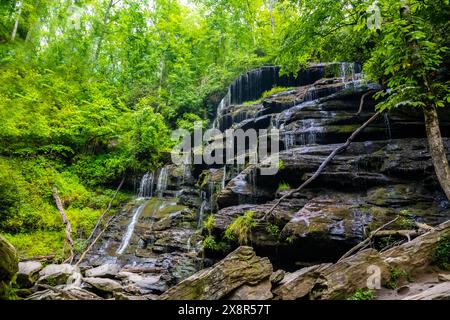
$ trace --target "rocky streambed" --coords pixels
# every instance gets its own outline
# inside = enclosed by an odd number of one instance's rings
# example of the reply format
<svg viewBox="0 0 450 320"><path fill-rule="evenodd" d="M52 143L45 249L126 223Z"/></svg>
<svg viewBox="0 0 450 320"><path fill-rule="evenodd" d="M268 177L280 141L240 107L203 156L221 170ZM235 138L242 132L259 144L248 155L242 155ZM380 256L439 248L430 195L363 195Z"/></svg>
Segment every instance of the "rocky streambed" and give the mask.
<svg viewBox="0 0 450 320"><path fill-rule="evenodd" d="M367 127L344 152L335 157L320 176L308 187L281 202L269 216L265 214L276 200L308 179L331 152L345 141L351 133L372 116L376 102L373 97L378 85L365 82L355 63L315 64L297 77L278 75L278 68L261 68L242 76L233 83L218 108L214 126L218 129L279 129L281 138L278 173L268 176L261 174L264 164L190 165L182 166L168 165L139 179L136 189L136 200L125 207L79 266L63 265L43 265L37 262L21 262L16 282L27 299L346 299L358 290L367 289L370 270L379 272L379 286L391 286L394 273L399 287L406 287L399 293L391 288L378 290L380 297L401 298L449 297L448 274L434 266L434 248L449 234L450 204L440 188L429 156L422 115L399 109L389 112ZM227 231L237 218L248 216L252 216L249 230L243 238L227 236ZM367 239L381 226L395 220L358 252L338 262L347 251ZM444 111L440 116L442 135L450 137L450 115ZM249 102L274 86L289 87L258 101ZM426 280L415 286L408 284L414 277ZM5 280L17 271L0 273ZM450 139L444 138L446 149L450 151ZM211 139L210 144L221 142L219 136ZM363 109L358 112L363 94L365 96Z"/></svg>

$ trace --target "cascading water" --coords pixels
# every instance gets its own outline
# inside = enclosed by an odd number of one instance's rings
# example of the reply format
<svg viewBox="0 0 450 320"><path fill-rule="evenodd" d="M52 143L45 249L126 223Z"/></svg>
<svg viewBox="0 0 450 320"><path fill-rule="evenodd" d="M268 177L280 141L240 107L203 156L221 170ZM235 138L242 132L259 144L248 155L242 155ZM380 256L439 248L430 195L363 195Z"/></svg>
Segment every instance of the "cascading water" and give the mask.
<svg viewBox="0 0 450 320"><path fill-rule="evenodd" d="M215 185L213 181L210 181L209 184L209 202L210 210L213 211L215 206L215 205L214 197Z"/></svg>
<svg viewBox="0 0 450 320"><path fill-rule="evenodd" d="M287 75L279 75L280 67L274 66L269 66L263 67L250 71L236 79L230 86L226 94L219 104L215 120L212 128L221 129L221 119L226 108L232 105L237 105L247 101L251 101L260 98L263 93L277 86L286 87L300 86L313 83L321 78L325 72L326 64L318 64L313 67L303 71L299 72L297 76L291 74Z"/></svg>
<svg viewBox="0 0 450 320"><path fill-rule="evenodd" d="M388 139L390 140L392 139L391 128L389 117L388 113L385 113L384 116L384 120L386 128L387 134Z"/></svg>
<svg viewBox="0 0 450 320"><path fill-rule="evenodd" d="M307 89L307 90L304 96L304 101L313 101L317 99L317 91L315 86L313 85Z"/></svg>
<svg viewBox="0 0 450 320"><path fill-rule="evenodd" d="M148 172L142 177L138 191L138 193L137 197L139 198L152 197L153 195L153 191L154 173L152 172Z"/></svg>
<svg viewBox="0 0 450 320"><path fill-rule="evenodd" d="M284 142L285 150L290 150L295 144L295 134L292 132L285 132L284 137Z"/></svg>
<svg viewBox="0 0 450 320"><path fill-rule="evenodd" d="M168 172L167 167L162 167L164 168L161 168L158 178L156 192L159 197L162 197L164 192L167 188L168 178Z"/></svg>
<svg viewBox="0 0 450 320"><path fill-rule="evenodd" d="M226 168L226 164L223 168L222 178L221 185L221 189L223 190L225 188L226 184L226 177L227 173Z"/></svg>
<svg viewBox="0 0 450 320"><path fill-rule="evenodd" d="M201 198L202 202L200 207L199 210L197 226L197 229L200 230L204 227L203 226L204 213L207 203L208 203L206 199L206 194L203 190L201 193Z"/></svg>
<svg viewBox="0 0 450 320"><path fill-rule="evenodd" d="M143 211L147 203L147 201L145 201L145 202L136 208L133 212L132 220L131 221L127 228L127 230L122 240L121 244L117 250L116 253L120 255L125 251L128 246L134 232L135 227L139 219L139 218Z"/></svg>

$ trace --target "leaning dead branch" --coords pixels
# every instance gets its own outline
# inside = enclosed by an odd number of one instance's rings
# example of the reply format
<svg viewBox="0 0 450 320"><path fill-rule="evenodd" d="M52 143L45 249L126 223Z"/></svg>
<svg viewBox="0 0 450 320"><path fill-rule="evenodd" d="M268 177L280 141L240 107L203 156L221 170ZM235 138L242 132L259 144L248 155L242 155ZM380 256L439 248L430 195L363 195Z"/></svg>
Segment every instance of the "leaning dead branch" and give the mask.
<svg viewBox="0 0 450 320"><path fill-rule="evenodd" d="M100 238L109 226L116 216L114 215L109 218L107 222L103 228L98 234L90 243L87 248L81 255L79 259L76 264L77 267L82 262L86 255ZM88 240L95 234L96 228L98 228L102 219L110 209L112 207L112 203L124 183L125 177L124 177L116 190L116 191L113 197L109 203L107 207L98 220L97 223Z"/></svg>
<svg viewBox="0 0 450 320"><path fill-rule="evenodd" d="M70 263L72 262L74 255L73 242L72 235L71 237L72 230L70 222L65 212L60 198L57 191L56 187L53 187L52 194L61 217L65 226L65 234L66 238L65 243L67 243L69 248L70 254L66 261Z"/></svg>
<svg viewBox="0 0 450 320"><path fill-rule="evenodd" d="M116 216L114 215L110 217L107 222L103 228L98 234L95 238L89 245L86 250L82 253L79 259L75 265L77 266L81 265L80 264L83 260L88 252L92 249L95 244L100 238L107 229L112 222Z"/></svg>
<svg viewBox="0 0 450 320"><path fill-rule="evenodd" d="M125 177L123 177L120 183L113 196L108 204L107 208L105 209L98 219L90 235L87 240L87 243L90 243L100 225L101 222L103 221L104 217L106 214L111 208L114 200L118 194L125 180Z"/></svg>
<svg viewBox="0 0 450 320"><path fill-rule="evenodd" d="M276 207L278 207L281 202L287 198L291 197L295 193L299 192L317 178L336 155L341 152L348 148L348 147L358 134L362 131L369 125L377 119L381 114L381 112L376 112L373 116L357 129L353 133L347 140L344 144L339 146L335 149L332 152L322 163L315 173L308 179L299 187L292 190L282 197L276 201L274 205L269 209L263 217L262 220L267 219L272 213Z"/></svg>

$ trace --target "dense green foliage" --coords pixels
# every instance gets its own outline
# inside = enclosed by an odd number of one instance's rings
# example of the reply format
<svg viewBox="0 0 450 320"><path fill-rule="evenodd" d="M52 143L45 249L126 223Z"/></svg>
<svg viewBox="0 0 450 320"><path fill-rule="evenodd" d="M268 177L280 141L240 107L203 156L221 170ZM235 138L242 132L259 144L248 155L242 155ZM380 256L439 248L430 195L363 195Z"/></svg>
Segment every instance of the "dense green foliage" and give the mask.
<svg viewBox="0 0 450 320"><path fill-rule="evenodd" d="M247 245L251 240L251 230L256 226L257 222L253 219L254 213L253 211L246 211L243 215L236 217L232 222L226 229L224 233L224 238L230 241L235 241L241 245Z"/></svg>
<svg viewBox="0 0 450 320"><path fill-rule="evenodd" d="M442 107L450 102L449 61L450 0L402 0L380 0L374 1L356 0L310 0L308 1L294 1L298 14L285 31L280 53L279 62L288 70L296 70L310 61L355 61L361 63L368 78L382 84L385 89L378 95L386 97L384 101L377 106L381 110L401 106L424 107Z"/></svg>
<svg viewBox="0 0 450 320"><path fill-rule="evenodd" d="M390 289L396 289L398 286L400 281L405 280L409 282L411 280L409 275L405 270L394 267L390 267L389 272L389 279L386 284L385 286Z"/></svg>
<svg viewBox="0 0 450 320"><path fill-rule="evenodd" d="M173 143L170 139L170 129L178 127L191 129L193 122L210 118L229 82L243 71L264 63L270 63L274 53L272 42L276 35L271 28L270 10L261 1L250 1L249 5L236 1L197 1L189 3L170 0L147 1L125 0L120 1L100 0L66 1L61 2L25 0L21 1L1 1L0 8L0 117L0 229L22 253L30 256L61 252L64 236L62 223L51 195L52 186L56 186L72 225L77 247L82 248L83 243L123 176L146 171L162 165ZM271 10L274 23L282 23L281 13ZM116 206L127 198L123 192L115 201Z"/></svg>
<svg viewBox="0 0 450 320"><path fill-rule="evenodd" d="M441 238L434 249L433 254L433 259L435 264L439 267L444 270L450 270L450 235L448 235Z"/></svg>
<svg viewBox="0 0 450 320"><path fill-rule="evenodd" d="M370 289L359 289L347 300L373 300L375 297L374 291Z"/></svg>

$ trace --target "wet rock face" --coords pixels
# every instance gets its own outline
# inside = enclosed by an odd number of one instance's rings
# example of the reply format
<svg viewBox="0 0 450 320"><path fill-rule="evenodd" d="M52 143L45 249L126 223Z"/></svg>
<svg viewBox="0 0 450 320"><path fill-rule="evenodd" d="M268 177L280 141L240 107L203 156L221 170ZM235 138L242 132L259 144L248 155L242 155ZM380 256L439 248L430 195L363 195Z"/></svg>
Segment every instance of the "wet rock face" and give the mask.
<svg viewBox="0 0 450 320"><path fill-rule="evenodd" d="M440 189L428 151L422 115L409 110L395 109L370 125L360 134L345 152L336 156L318 178L300 193L284 200L268 221L258 221L251 233L251 242L258 254L269 257L275 265L289 269L317 262L334 262L349 249L364 239L369 232L402 214L401 222L391 225L392 229L408 229L415 221L435 226L450 217L450 203ZM372 116L376 102L371 95L366 96L363 111L357 115L362 95L377 88L377 85L358 81L360 75L347 73L337 77L333 72L330 79L316 79L301 86L267 97L260 104L248 105L232 102L222 109L217 122L220 128L264 129L279 128L281 138L280 169L276 175L266 176L261 174L262 165L248 165L240 170L235 170L236 166L226 166L227 177L225 187L221 189L216 198L218 210L215 214L214 236L219 240L233 220L247 211L253 211L255 219L262 218L274 201L288 191L278 190L280 185L293 189L299 186L314 173L329 154L364 122ZM449 114L444 112L440 117L443 136L450 136ZM450 152L450 139L444 138L446 149Z"/></svg>
<svg viewBox="0 0 450 320"><path fill-rule="evenodd" d="M292 268L295 261L312 262L333 262L349 249L364 239L369 232L393 219L399 214L405 215L401 223L393 224L390 229L405 229L415 221L435 225L447 220L450 215L450 204L440 190L427 149L426 139L396 139L387 141L354 142L343 155L338 155L310 187L286 200L275 210L272 221L260 222L252 231L252 243L259 254L270 256L273 262L283 261L285 267ZM280 156L284 164L283 168L276 176L258 176L250 178L251 169L257 172L258 168L250 168L243 171L236 179L247 182L244 188L236 188L232 180L219 196L219 205L226 206L215 214L215 234L219 238L231 222L246 211L254 211L256 217L262 217L273 202L264 200L257 195L272 194L272 198L281 196L283 192L275 192L280 183L288 183L292 189L297 187L317 169L328 154L334 149L336 145L320 145L293 149L282 152ZM252 188L255 193L254 201L261 204L240 204L240 199L251 196ZM277 226L280 232L276 237L267 231L270 224ZM445 139L445 143L448 147L450 140Z"/></svg>

